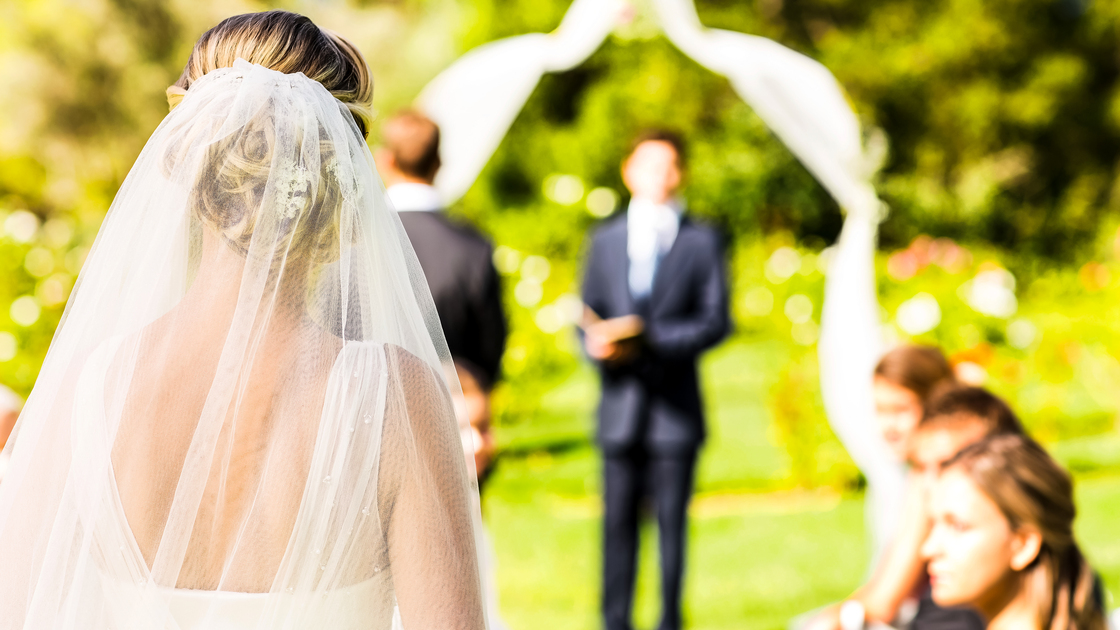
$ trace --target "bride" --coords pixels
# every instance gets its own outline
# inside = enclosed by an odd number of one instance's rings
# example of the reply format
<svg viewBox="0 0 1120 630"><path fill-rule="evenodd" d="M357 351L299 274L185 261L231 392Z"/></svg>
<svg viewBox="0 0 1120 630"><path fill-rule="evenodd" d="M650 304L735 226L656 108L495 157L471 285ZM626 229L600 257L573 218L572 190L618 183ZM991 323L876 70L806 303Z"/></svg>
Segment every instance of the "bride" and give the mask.
<svg viewBox="0 0 1120 630"><path fill-rule="evenodd" d="M478 530L477 488L464 457L450 394L458 388L423 275L375 172L365 143L373 88L366 63L353 45L292 12L272 11L229 18L200 38L179 81L168 90L172 111L153 134L112 203L7 451L12 460L0 492L0 629L44 629L484 629L475 537Z"/></svg>

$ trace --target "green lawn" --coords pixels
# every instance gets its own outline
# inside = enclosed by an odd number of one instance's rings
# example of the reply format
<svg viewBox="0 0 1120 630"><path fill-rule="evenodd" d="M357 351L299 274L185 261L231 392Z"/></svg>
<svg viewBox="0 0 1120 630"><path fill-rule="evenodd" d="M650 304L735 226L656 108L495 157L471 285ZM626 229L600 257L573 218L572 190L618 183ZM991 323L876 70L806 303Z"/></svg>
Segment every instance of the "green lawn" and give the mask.
<svg viewBox="0 0 1120 630"><path fill-rule="evenodd" d="M713 352L704 365L712 434L703 456L692 513L685 607L687 626L696 629L784 628L792 616L843 597L857 587L866 570L867 549L863 527L863 499L859 493L788 489L789 458L770 438L767 393L786 355L781 344L736 342ZM589 441L596 392L594 374L584 369L546 397L541 418L503 430L500 440L506 450L485 491L483 512L497 552L502 613L513 630L548 628L557 630L598 629L600 539L599 460ZM1120 592L1120 446L1120 436L1110 434L1055 444L1054 453L1078 474L1078 534L1084 548L1112 592ZM654 627L657 617L655 528L648 528L643 544L636 615L639 628Z"/></svg>

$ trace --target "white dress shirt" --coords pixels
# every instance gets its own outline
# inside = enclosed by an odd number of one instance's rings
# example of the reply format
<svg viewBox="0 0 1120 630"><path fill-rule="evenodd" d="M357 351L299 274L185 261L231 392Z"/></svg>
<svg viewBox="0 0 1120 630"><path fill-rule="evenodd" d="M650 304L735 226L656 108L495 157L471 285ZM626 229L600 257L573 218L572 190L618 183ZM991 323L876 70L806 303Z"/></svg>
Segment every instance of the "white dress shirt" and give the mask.
<svg viewBox="0 0 1120 630"><path fill-rule="evenodd" d="M630 262L628 281L632 296L636 299L646 298L651 292L654 276L661 260L673 244L679 230L682 208L679 202L671 200L664 204L659 204L643 199L632 199L628 207L627 222L627 251Z"/></svg>
<svg viewBox="0 0 1120 630"><path fill-rule="evenodd" d="M407 182L391 185L386 191L389 198L397 212L416 211L440 211L444 206L442 199L438 190L431 185L420 183Z"/></svg>

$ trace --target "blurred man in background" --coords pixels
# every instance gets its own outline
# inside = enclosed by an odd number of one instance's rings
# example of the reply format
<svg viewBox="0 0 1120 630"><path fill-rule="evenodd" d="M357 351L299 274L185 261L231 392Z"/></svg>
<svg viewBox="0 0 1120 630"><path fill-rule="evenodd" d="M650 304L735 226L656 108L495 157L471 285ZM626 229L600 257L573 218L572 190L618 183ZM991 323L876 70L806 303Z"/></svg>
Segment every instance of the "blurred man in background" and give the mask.
<svg viewBox="0 0 1120 630"><path fill-rule="evenodd" d="M629 630L637 559L639 506L648 494L655 504L660 544L662 611L661 630L676 630L681 627L681 595L687 515L697 454L706 434L696 366L700 354L715 345L729 332L728 296L721 243L717 233L682 216L682 203L676 196L682 180L683 142L669 132L653 132L640 137L623 165L623 179L632 196L627 214L607 222L593 234L582 294L586 307L583 328L587 354L599 364L602 386L597 437L604 459L604 539L603 612L606 630Z"/></svg>
<svg viewBox="0 0 1120 630"><path fill-rule="evenodd" d="M473 461L481 490L495 453L495 443L491 429L490 393L499 375L501 358L505 347L507 328L501 300L499 277L492 261L492 246L474 227L451 220L445 213L439 192L432 184L440 166L438 126L424 115L406 110L389 119L382 129L382 146L374 153L377 166L426 277L463 393L456 410L465 434L463 442L467 461ZM494 555L488 540L481 552L490 629L505 630L498 613Z"/></svg>
<svg viewBox="0 0 1120 630"><path fill-rule="evenodd" d="M439 193L432 185L439 166L439 130L434 122L417 112L405 111L388 120L382 129L383 145L374 153L378 168L426 277L464 394L465 411L485 450L477 459L479 477L483 475L492 450L489 426L489 394L498 376L507 330L501 299L499 278L492 261L492 246L474 227L451 220L444 211Z"/></svg>

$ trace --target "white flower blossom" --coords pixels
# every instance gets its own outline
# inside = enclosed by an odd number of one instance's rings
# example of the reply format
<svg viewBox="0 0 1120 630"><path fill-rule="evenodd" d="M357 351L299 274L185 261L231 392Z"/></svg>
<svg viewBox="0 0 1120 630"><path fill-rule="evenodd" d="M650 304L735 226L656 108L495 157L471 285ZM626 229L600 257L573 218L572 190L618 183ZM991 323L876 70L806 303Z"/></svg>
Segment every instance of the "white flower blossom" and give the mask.
<svg viewBox="0 0 1120 630"><path fill-rule="evenodd" d="M325 169L329 177L333 178L337 183L345 198L351 200L355 203L362 193L362 188L361 183L357 176L357 173L353 173L354 177L343 177L342 170L337 159L331 158L326 164Z"/></svg>
<svg viewBox="0 0 1120 630"><path fill-rule="evenodd" d="M896 321L899 327L909 335L920 335L934 329L941 322L942 314L938 300L929 293L921 292L901 304L897 310Z"/></svg>
<svg viewBox="0 0 1120 630"><path fill-rule="evenodd" d="M280 217L285 220L295 219L298 215L310 196L310 189L312 181L311 173L304 164L289 163L281 166L276 174L277 180L277 195L280 206Z"/></svg>
<svg viewBox="0 0 1120 630"><path fill-rule="evenodd" d="M992 268L980 272L971 280L962 285L958 290L959 294L972 309L983 314L1006 319L1014 315L1017 309L1017 302L1015 294L1015 277L1008 271L1001 268Z"/></svg>

